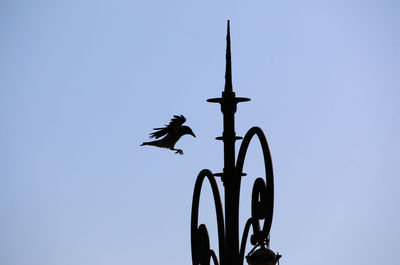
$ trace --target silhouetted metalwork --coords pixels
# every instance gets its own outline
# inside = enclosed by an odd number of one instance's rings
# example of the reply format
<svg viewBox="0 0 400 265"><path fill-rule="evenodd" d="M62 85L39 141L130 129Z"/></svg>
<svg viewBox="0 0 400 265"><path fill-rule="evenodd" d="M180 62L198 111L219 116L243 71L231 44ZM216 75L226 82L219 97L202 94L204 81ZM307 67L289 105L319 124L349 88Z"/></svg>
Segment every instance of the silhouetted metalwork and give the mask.
<svg viewBox="0 0 400 265"><path fill-rule="evenodd" d="M247 101L251 99L237 97L233 91L232 84L230 34L230 25L228 20L227 33L225 87L221 98L213 98L206 101L221 104L221 111L223 115L223 136L215 138L224 142L224 165L223 172L214 174L208 169L202 170L199 174L195 184L192 205L191 228L191 245L193 265L209 265L212 258L214 265L242 265L244 261L245 251L249 233L252 227L252 234L249 241L254 247L250 254L258 247L262 248L269 247L269 236L273 215L274 193L274 183L271 157L266 137L260 127L253 127L246 134L244 138L236 136L235 130L234 117L237 107L237 103ZM259 139L264 157L265 179L257 178L254 183L252 192L251 215L245 225L239 245L239 200L241 179L244 175L243 168L248 147L255 135ZM198 224L198 214L201 189L206 178L211 187L213 195L217 220L219 257L210 247L209 237L206 224ZM224 186L225 206L223 209L217 182L215 177L221 177ZM237 161L235 161L235 141L243 139L239 151ZM261 220L265 220L263 226L259 225Z"/></svg>

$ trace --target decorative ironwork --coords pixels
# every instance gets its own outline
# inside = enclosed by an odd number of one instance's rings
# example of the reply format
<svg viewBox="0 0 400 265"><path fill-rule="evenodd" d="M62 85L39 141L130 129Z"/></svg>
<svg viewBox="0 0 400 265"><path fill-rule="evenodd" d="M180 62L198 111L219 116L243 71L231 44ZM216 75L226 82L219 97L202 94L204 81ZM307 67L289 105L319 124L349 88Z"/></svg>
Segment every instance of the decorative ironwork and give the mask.
<svg viewBox="0 0 400 265"><path fill-rule="evenodd" d="M244 137L239 150L237 161L235 161L235 142L243 138L236 136L234 126L234 115L237 109L237 103L247 101L251 99L237 97L233 91L232 85L231 66L230 25L228 19L227 28L227 39L225 85L221 98L213 98L206 101L221 104L224 128L222 136L215 138L224 142L224 165L223 172L214 174L206 168L200 172L195 183L192 205L191 228L191 245L193 265L209 265L212 258L214 265L243 265L246 246L250 229L252 227L252 234L249 241L254 247L251 253L258 247L269 247L269 236L273 215L274 193L274 186L272 162L267 140L262 130L258 127L251 128ZM265 173L265 179L257 178L254 183L252 192L251 215L245 225L239 246L239 199L241 179L244 175L243 168L248 147L253 137L257 136L261 145L264 159ZM215 206L218 234L219 259L214 251L210 248L209 235L205 224L198 224L198 214L201 189L205 178L207 178L212 190ZM216 177L220 177L224 185L225 208L223 208ZM263 227L260 226L260 220L264 220Z"/></svg>

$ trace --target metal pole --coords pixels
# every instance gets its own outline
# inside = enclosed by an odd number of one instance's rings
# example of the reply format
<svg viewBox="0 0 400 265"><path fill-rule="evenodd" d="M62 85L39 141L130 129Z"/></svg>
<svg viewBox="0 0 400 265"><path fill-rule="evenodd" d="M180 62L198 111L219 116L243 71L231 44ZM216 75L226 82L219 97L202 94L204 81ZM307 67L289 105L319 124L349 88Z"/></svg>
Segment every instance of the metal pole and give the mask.
<svg viewBox="0 0 400 265"><path fill-rule="evenodd" d="M237 176L235 168L235 141L243 137L236 137L235 129L234 116L237 109L237 103L251 100L246 98L237 98L233 91L232 80L231 57L230 28L230 22L228 19L227 28L227 35L226 39L227 43L226 52L226 62L225 85L221 98L210 99L207 101L221 104L221 111L223 115L223 133L222 137L217 137L216 140L223 140L224 146L224 166L222 174L215 174L216 176L220 175L224 184L225 192L225 227L226 265L239 265L239 198L240 180L241 176Z"/></svg>
<svg viewBox="0 0 400 265"><path fill-rule="evenodd" d="M237 109L237 103L251 100L246 98L237 98L233 91L232 80L231 57L230 28L230 22L228 19L227 28L227 35L226 39L227 43L226 52L226 62L225 87L221 98L207 100L210 102L217 102L221 104L221 111L223 115L223 133L222 137L217 137L218 140L223 140L224 146L224 168L222 174L214 174L221 176L225 189L225 219L226 257L227 265L239 265L239 198L240 180L241 176L236 174L235 165L235 141L243 138L241 137L237 137L235 131L234 115Z"/></svg>
<svg viewBox="0 0 400 265"><path fill-rule="evenodd" d="M224 166L222 178L225 189L225 216L227 259L227 265L237 265L239 254L239 237L238 233L239 207L239 196L237 188L237 183L235 173L235 140L236 135L235 130L234 117L236 110L235 94L232 90L231 58L230 43L230 26L228 20L227 31L226 69L225 80L225 88L222 94L221 110L223 114L223 126L224 158Z"/></svg>

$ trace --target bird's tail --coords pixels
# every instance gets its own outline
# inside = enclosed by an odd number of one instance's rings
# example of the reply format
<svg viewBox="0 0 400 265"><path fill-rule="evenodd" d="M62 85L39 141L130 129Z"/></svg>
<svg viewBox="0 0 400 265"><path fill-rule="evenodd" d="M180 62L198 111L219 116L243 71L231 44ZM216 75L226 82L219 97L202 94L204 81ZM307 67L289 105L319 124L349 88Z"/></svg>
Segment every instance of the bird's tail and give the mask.
<svg viewBox="0 0 400 265"><path fill-rule="evenodd" d="M144 142L139 146L149 145L149 142Z"/></svg>

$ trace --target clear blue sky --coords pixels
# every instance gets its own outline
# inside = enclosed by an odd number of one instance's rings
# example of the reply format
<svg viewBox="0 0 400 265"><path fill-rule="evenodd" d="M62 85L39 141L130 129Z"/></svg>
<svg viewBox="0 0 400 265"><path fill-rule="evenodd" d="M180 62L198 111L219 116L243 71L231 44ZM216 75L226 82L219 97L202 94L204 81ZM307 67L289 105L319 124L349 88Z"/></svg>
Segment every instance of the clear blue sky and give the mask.
<svg viewBox="0 0 400 265"><path fill-rule="evenodd" d="M0 13L0 265L75 265L190 264L190 209L195 178L203 167L219 173L222 168L222 144L213 138L222 132L222 116L217 105L206 103L206 99L220 96L224 83L226 19L231 19L233 83L237 95L252 98L251 102L239 105L236 117L236 133L242 136L252 126L260 126L266 133L270 144L276 179L276 201L270 247L283 255L281 264L352 265L399 264L400 212L399 178L400 122L400 1L341 0L269 1L87 1L1 1ZM182 157L167 150L138 146L153 128L166 124L174 114L184 114L198 138L186 136L176 145L186 152ZM244 179L241 206L241 228L250 212L250 197L252 180L263 173L260 148L253 145L244 170L250 175ZM216 248L215 218L209 190L205 188L201 203L200 220L208 225L213 247Z"/></svg>

